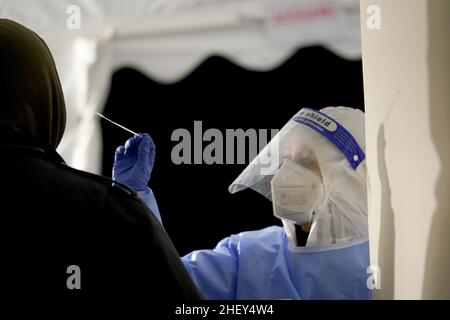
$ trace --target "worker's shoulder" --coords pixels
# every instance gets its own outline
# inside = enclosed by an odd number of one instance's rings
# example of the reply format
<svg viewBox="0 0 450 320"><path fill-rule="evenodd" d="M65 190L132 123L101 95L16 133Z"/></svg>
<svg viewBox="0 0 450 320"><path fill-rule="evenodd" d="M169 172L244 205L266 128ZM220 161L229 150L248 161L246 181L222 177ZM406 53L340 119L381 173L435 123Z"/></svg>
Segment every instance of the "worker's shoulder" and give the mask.
<svg viewBox="0 0 450 320"><path fill-rule="evenodd" d="M108 177L103 176L91 173L73 168L65 164L56 164L56 170L58 170L58 177L64 179L58 179L75 188L80 185L83 189L102 190L109 193L118 195L118 197L125 196L136 198L136 192L128 187L117 182ZM121 187L119 188L112 187L113 183Z"/></svg>
<svg viewBox="0 0 450 320"><path fill-rule="evenodd" d="M250 248L254 249L260 247L265 247L267 243L271 243L271 248L278 248L283 244L284 231L283 227L279 226L270 226L259 230L247 231L242 232L238 234L233 234L226 238L220 241L217 246L220 247L227 247L239 251L238 247L239 248Z"/></svg>

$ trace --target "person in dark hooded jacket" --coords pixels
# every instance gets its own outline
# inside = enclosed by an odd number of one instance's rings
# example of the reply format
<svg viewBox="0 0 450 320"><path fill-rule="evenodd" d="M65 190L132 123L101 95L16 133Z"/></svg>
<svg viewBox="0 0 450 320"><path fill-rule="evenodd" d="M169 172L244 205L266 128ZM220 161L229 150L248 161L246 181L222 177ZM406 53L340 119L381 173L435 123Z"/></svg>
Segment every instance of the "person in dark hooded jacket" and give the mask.
<svg viewBox="0 0 450 320"><path fill-rule="evenodd" d="M202 299L201 295L185 270L171 241L158 221L137 197L134 191L125 187L112 186L113 180L69 168L57 153L56 149L64 133L66 118L64 98L57 72L50 51L42 39L32 31L21 25L10 20L0 19L0 159L1 181L0 222L1 255L0 270L1 277L0 290L11 298L18 294L23 298L29 295L35 298L46 296L82 296L95 298L107 296L124 297L138 295L150 304L155 300L181 300Z"/></svg>

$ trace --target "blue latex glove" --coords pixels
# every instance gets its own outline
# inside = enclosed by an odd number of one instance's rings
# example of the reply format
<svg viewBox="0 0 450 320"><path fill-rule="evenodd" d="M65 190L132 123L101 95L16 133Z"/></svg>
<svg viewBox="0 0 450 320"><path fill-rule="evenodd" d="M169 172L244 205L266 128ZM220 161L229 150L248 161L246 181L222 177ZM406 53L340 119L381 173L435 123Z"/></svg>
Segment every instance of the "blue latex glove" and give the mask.
<svg viewBox="0 0 450 320"><path fill-rule="evenodd" d="M113 180L126 185L136 191L139 192L145 191L149 182L155 159L155 146L150 136L146 133L133 137L127 140L124 146L120 146L116 149L115 156L115 160L112 171Z"/></svg>
<svg viewBox="0 0 450 320"><path fill-rule="evenodd" d="M150 136L146 133L135 136L126 141L125 146L119 146L116 150L114 163L112 173L113 180L124 184L138 192L139 197L150 209L154 215L160 222L162 225L162 222L157 203L152 190L147 186L149 182L155 159L155 146Z"/></svg>

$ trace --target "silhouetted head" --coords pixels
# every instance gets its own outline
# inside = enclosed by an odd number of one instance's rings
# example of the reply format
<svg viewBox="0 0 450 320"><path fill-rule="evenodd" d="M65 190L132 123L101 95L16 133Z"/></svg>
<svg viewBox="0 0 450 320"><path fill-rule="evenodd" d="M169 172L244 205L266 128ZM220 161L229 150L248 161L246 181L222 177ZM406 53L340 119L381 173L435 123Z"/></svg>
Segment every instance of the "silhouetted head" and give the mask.
<svg viewBox="0 0 450 320"><path fill-rule="evenodd" d="M0 128L4 130L11 130L32 135L46 142L55 149L61 140L64 132L66 121L66 113L63 93L53 58L46 44L37 34L25 27L10 20L0 19Z"/></svg>

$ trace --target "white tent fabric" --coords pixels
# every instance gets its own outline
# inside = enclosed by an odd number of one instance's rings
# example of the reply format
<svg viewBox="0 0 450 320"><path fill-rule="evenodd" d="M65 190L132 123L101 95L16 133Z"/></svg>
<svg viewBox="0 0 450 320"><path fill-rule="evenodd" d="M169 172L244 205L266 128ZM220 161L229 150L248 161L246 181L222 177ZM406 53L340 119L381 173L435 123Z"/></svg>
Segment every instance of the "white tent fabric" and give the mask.
<svg viewBox="0 0 450 320"><path fill-rule="evenodd" d="M126 66L133 67L162 83L170 83L181 80L201 63L204 59L213 54L224 56L235 63L250 70L269 70L281 64L299 48L319 44L325 46L337 54L348 59L360 59L361 55L359 24L359 0L299 0L295 1L231 0L136 0L132 1L110 0L0 0L0 17L14 20L36 31L48 44L54 56L65 94L68 120L65 135L58 149L68 164L76 168L96 173L101 172L101 140L99 119L94 117L93 111L101 112L107 97L112 73L119 68ZM301 5L307 8L322 5L332 6L337 14L329 21L338 21L332 35L317 33L317 23L306 21L300 25L302 37L284 37L283 31L271 29L269 21L271 12L280 5ZM71 29L68 22L79 11L80 29ZM310 37L303 36L310 31Z"/></svg>

